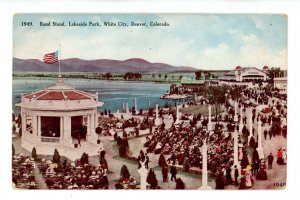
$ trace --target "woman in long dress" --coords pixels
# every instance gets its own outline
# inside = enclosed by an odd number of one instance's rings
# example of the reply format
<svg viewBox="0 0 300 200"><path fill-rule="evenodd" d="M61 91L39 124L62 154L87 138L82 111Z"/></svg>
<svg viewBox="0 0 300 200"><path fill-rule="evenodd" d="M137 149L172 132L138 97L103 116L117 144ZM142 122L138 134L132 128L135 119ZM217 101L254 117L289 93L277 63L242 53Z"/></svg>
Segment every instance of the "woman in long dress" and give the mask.
<svg viewBox="0 0 300 200"><path fill-rule="evenodd" d="M283 164L282 151L280 147L277 152L277 162L280 166L281 165Z"/></svg>
<svg viewBox="0 0 300 200"><path fill-rule="evenodd" d="M246 189L246 185L245 182L246 184L245 175L246 170L244 168L241 172L241 179L239 189Z"/></svg>
<svg viewBox="0 0 300 200"><path fill-rule="evenodd" d="M261 159L260 163L260 167L258 173L256 177L256 180L267 180L267 176L266 167L265 160Z"/></svg>
<svg viewBox="0 0 300 200"><path fill-rule="evenodd" d="M287 156L286 149L284 148L282 148L282 156L283 164L286 164L287 162Z"/></svg>
<svg viewBox="0 0 300 200"><path fill-rule="evenodd" d="M246 170L245 175L245 184L247 188L251 188L252 186L252 174L251 169L248 169ZM248 167L247 168L250 166L248 164Z"/></svg>

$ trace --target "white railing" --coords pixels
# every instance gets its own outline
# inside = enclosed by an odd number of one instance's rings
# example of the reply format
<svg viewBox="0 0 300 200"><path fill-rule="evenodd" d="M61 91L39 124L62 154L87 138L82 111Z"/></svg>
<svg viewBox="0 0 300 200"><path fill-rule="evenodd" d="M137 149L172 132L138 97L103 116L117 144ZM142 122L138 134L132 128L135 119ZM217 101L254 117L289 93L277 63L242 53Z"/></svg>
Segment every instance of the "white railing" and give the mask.
<svg viewBox="0 0 300 200"><path fill-rule="evenodd" d="M51 137L41 137L41 142L54 143L59 143L60 139L61 138Z"/></svg>

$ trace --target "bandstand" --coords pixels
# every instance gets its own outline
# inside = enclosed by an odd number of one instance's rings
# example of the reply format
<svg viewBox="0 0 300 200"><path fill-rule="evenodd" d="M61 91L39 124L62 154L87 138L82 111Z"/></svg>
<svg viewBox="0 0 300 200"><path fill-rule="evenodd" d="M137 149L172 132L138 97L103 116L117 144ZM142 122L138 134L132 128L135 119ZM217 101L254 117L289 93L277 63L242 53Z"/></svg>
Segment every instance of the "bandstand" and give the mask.
<svg viewBox="0 0 300 200"><path fill-rule="evenodd" d="M61 155L73 160L80 158L83 152L84 152L91 156L96 155L99 149L97 142L98 137L95 130L98 125L98 107L102 107L103 103L98 101L98 94L93 94L78 90L65 84L61 78L58 78L56 85L33 93L21 96L21 103L15 105L21 108L22 129L21 146L30 152L35 147L38 154L47 155L53 155L55 149L57 149ZM79 139L81 145L77 145Z"/></svg>

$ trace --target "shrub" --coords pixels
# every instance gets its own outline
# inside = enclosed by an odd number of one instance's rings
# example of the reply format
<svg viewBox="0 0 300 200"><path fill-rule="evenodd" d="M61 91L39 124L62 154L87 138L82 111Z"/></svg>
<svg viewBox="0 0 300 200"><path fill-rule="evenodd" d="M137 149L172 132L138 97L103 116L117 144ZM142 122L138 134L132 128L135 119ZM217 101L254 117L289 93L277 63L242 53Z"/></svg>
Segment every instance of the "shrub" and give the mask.
<svg viewBox="0 0 300 200"><path fill-rule="evenodd" d="M123 165L120 172L120 180L127 179L129 179L130 175L130 174L126 165Z"/></svg>
<svg viewBox="0 0 300 200"><path fill-rule="evenodd" d="M154 169L150 169L148 173L147 179L147 183L151 184L150 185L151 190L152 189L156 189L158 185L157 179L154 171L152 170Z"/></svg>
<svg viewBox="0 0 300 200"><path fill-rule="evenodd" d="M60 155L57 149L55 149L54 152L53 159L53 163L60 163L61 162L60 159Z"/></svg>
<svg viewBox="0 0 300 200"><path fill-rule="evenodd" d="M33 146L32 153L32 157L35 161L37 157L37 155L36 148L34 147Z"/></svg>
<svg viewBox="0 0 300 200"><path fill-rule="evenodd" d="M89 164L89 158L88 154L87 154L84 152L81 157L80 162L83 164Z"/></svg>
<svg viewBox="0 0 300 200"><path fill-rule="evenodd" d="M249 146L253 148L255 147L255 141L254 137L251 137L249 142Z"/></svg>

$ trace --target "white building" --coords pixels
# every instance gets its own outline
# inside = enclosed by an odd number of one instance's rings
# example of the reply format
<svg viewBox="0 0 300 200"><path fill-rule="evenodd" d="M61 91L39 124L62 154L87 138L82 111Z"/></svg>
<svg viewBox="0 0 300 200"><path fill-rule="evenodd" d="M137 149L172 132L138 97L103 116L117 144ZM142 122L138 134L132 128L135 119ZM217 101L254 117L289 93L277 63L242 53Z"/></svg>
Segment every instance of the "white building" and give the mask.
<svg viewBox="0 0 300 200"><path fill-rule="evenodd" d="M282 71L278 77L274 77L274 88L278 88L279 89L279 93L282 94L287 94L287 87L288 89L287 82L287 71L285 70L286 71Z"/></svg>
<svg viewBox="0 0 300 200"><path fill-rule="evenodd" d="M94 130L98 125L98 113L97 108L103 105L103 103L98 101L98 94L92 94L78 90L70 86L64 84L62 79L59 78L56 85L37 92L26 95L22 95L20 104L15 104L21 108L22 130L22 134L21 143L22 147L31 152L34 146L36 149L38 154L49 155L53 155L55 148L59 151L60 155L67 157L72 160L80 158L83 152L87 153L90 155L97 155L98 148L97 141L98 137ZM78 138L81 138L81 145L76 149L74 144L78 143Z"/></svg>
<svg viewBox="0 0 300 200"><path fill-rule="evenodd" d="M267 72L269 69L266 65L265 67L264 65L263 70L258 69L255 67L243 67L237 66L235 69L224 74L224 76L219 78L219 80L223 81L240 82L249 82L266 81L268 77Z"/></svg>

